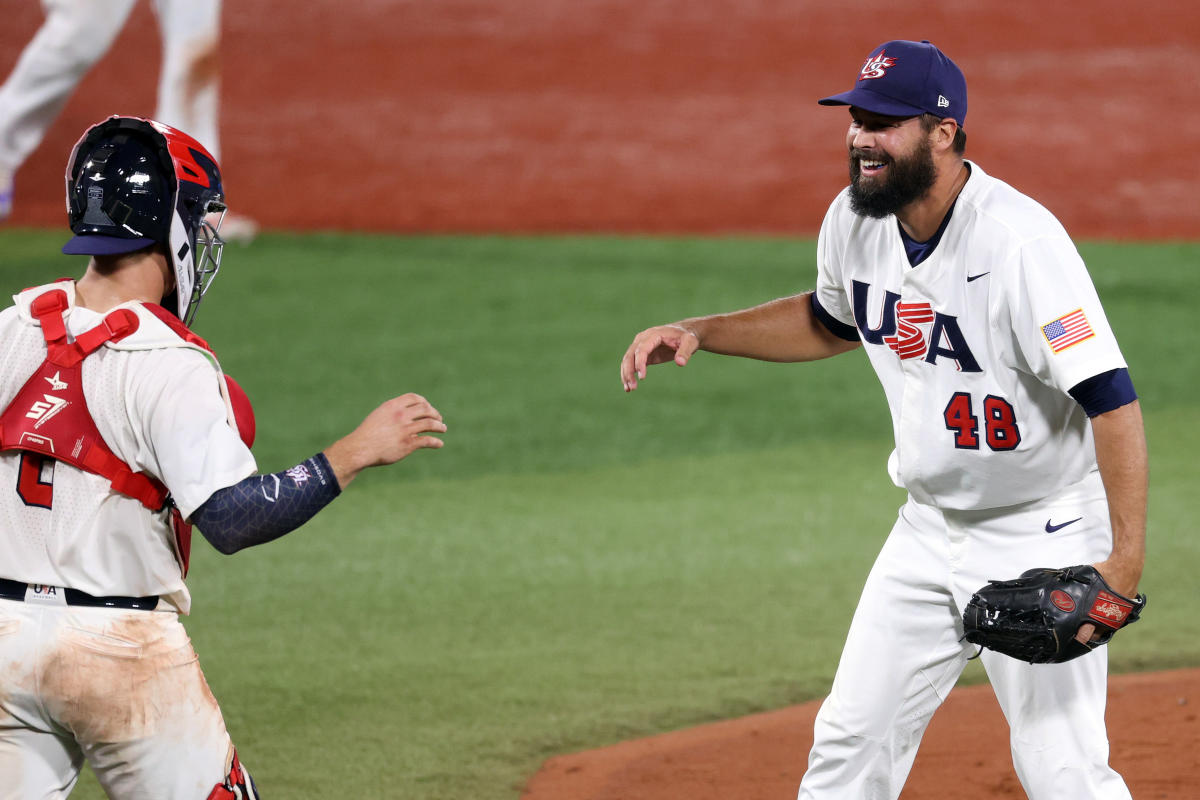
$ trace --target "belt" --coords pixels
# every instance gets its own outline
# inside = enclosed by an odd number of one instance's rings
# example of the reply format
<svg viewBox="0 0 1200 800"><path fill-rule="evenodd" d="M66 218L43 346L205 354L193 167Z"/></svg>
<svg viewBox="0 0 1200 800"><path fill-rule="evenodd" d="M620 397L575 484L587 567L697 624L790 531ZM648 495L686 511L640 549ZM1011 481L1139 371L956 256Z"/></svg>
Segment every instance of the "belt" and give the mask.
<svg viewBox="0 0 1200 800"><path fill-rule="evenodd" d="M74 606L101 607L140 610L154 610L160 600L158 596L133 597L113 596L97 597L75 589L67 588L61 589L66 604ZM25 601L27 589L34 585L7 579L0 578L0 598L17 601ZM37 587L44 589L57 587Z"/></svg>

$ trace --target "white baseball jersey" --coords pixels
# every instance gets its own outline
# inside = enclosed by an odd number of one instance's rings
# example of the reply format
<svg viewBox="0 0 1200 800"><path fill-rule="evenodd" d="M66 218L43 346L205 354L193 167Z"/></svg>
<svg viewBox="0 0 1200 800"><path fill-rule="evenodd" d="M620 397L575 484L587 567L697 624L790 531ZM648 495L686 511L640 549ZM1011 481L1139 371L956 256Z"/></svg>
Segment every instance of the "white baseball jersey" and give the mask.
<svg viewBox="0 0 1200 800"><path fill-rule="evenodd" d="M214 493L255 473L255 460L237 433L224 392L221 370L212 355L186 342L137 302L125 305L139 315L139 330L119 342L109 342L82 362L83 393L100 434L112 451L135 471L144 471L165 484L185 518ZM152 513L137 500L114 492L105 478L57 461L42 481L52 481L53 499L50 509L25 504L16 491L21 454L10 450L0 455L0 578L72 588L97 596L163 596L183 614L191 607L166 513ZM23 384L46 358L46 345L38 323L30 315L29 304L43 287L16 295L16 305L0 312L0 409L7 407ZM65 316L68 331L75 336L98 325L104 316L74 304L74 283L62 282L53 285L66 291L71 305Z"/></svg>
<svg viewBox="0 0 1200 800"><path fill-rule="evenodd" d="M884 389L892 418L896 445L888 464L891 478L917 501L947 509L995 508L1040 499L1082 479L1096 467L1093 439L1085 412L1067 392L1084 379L1126 366L1082 259L1060 223L1043 207L968 161L971 171L939 244L925 262L911 267L893 215L880 220L861 217L851 210L846 190L833 201L819 235L816 300L835 320L856 329Z"/></svg>

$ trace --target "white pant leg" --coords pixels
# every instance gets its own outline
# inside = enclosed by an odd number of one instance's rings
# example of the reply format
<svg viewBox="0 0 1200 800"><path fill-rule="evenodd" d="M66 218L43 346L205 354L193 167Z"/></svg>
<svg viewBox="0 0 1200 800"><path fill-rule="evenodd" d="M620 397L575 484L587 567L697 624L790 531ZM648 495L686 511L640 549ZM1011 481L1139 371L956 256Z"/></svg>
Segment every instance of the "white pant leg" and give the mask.
<svg viewBox="0 0 1200 800"><path fill-rule="evenodd" d="M60 787L70 787L77 777L83 755L109 796L123 800L194 800L205 797L228 773L232 747L220 710L207 685L186 632L175 613L39 605L1 601L4 613L21 620L13 639L26 679L18 679L19 694L3 704L19 712L0 724L0 765L16 764L26 783L20 800L65 797ZM47 752L55 756L53 768L41 764ZM21 713L21 707L36 710L36 715ZM0 639L0 649L11 646Z"/></svg>
<svg viewBox="0 0 1200 800"><path fill-rule="evenodd" d="M219 101L219 49L221 0L156 0L155 4L163 45L163 60L159 77L156 116L158 120L187 133L198 141L219 161L218 105Z"/></svg>
<svg viewBox="0 0 1200 800"><path fill-rule="evenodd" d="M892 800L900 794L931 716L953 687L973 649L960 641L959 616L948 588L948 572L962 543L948 538L941 516L936 510L910 502L906 504L869 575L853 619L831 692L817 715L813 749L798 794L799 800Z"/></svg>
<svg viewBox="0 0 1200 800"><path fill-rule="evenodd" d="M1010 729L1010 740L1015 769L1030 800L1077 797L1093 800L1127 800L1131 796L1120 775L1108 765L1109 749L1104 717L1107 697L1107 648L1103 647L1085 656L1059 665L1032 665L986 650L981 657ZM956 575L955 591L957 606L962 609L972 593L990 579L1009 580L1034 567L1055 568L1094 563L1107 558L1112 546L1107 505L1098 473L1094 475L1048 499L1014 508L987 512L946 512L948 524L970 530L968 557ZM1049 533L1045 528L1073 521Z"/></svg>
<svg viewBox="0 0 1200 800"><path fill-rule="evenodd" d="M986 650L982 659L1010 728L1010 743L1016 772L1030 800L1054 800L1059 798L1078 797L1090 800L1129 800L1131 795L1120 775L1108 765L1109 747L1104 720L1107 680L1107 649L1103 647L1066 664L1032 665Z"/></svg>
<svg viewBox="0 0 1200 800"><path fill-rule="evenodd" d="M0 166L16 171L43 139L46 131L65 105L81 79L108 50L127 20L135 0L42 0L47 18L22 53L13 71L0 89Z"/></svg>
<svg viewBox="0 0 1200 800"><path fill-rule="evenodd" d="M65 800L71 793L78 779L84 758L72 739L54 734L20 727L10 727L4 722L0 722L0 800Z"/></svg>
<svg viewBox="0 0 1200 800"><path fill-rule="evenodd" d="M37 694L39 653L44 651L47 643L42 622L43 612L22 602L0 599L0 663L5 665L0 671L0 800L61 800L69 795L77 780L83 763L83 753L72 738L45 716Z"/></svg>

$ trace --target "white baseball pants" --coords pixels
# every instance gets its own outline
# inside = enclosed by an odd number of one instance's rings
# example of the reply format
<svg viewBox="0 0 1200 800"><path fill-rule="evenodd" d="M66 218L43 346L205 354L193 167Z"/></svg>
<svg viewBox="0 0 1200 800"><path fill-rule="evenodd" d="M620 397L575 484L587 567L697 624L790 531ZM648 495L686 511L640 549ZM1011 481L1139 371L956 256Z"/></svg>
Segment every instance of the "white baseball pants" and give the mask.
<svg viewBox="0 0 1200 800"><path fill-rule="evenodd" d="M204 678L191 643L176 613L37 604L0 599L0 752L0 800L57 800L67 797L76 782L85 758L108 795L115 800L203 800L228 773L233 750L220 710Z"/></svg>
<svg viewBox="0 0 1200 800"><path fill-rule="evenodd" d="M898 519L866 581L831 690L816 718L814 743L798 795L799 800L893 800L900 795L928 722L978 648L963 641L961 615L972 594L990 579L1011 579L1030 568L1071 566L1102 561L1112 549L1107 505L1098 472L1047 500L1001 509L965 512L945 511L910 500L901 508ZM1104 720L1107 686L1107 651L1105 647L1065 664L1031 665L987 650L982 654L983 663L1010 728L1010 743L1015 770L1030 800L1076 797L1092 800L1127 800L1131 797L1120 775L1108 766L1109 749ZM969 764L971 742L963 742L964 763ZM969 774L964 774L963 797L969 794ZM1075 522L1048 533L1049 528L1077 518Z"/></svg>

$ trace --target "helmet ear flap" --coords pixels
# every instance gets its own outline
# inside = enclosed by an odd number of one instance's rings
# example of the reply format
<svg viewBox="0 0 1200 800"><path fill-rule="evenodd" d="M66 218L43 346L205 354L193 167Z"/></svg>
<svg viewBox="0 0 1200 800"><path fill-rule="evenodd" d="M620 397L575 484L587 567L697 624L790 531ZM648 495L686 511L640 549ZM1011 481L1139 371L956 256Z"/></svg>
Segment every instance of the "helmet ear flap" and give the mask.
<svg viewBox="0 0 1200 800"><path fill-rule="evenodd" d="M195 281L195 273L191 240L178 213L172 213L170 239L167 247L175 276L175 288L174 293L175 307L169 309L182 321L188 323L188 314L191 304Z"/></svg>
<svg viewBox="0 0 1200 800"><path fill-rule="evenodd" d="M170 255L176 275L175 308L171 309L187 326L193 323L200 302L218 271L224 244L214 227L206 220L208 213L226 210L219 168L212 156L196 141L182 132L159 123L150 123L163 135L173 162L179 188L172 218L169 243Z"/></svg>
<svg viewBox="0 0 1200 800"><path fill-rule="evenodd" d="M201 212L192 230L187 229L178 213L173 216L170 255L176 276L176 287L173 300L175 306L172 310L185 325L192 326L200 303L219 271L224 245L216 227L207 221L205 213ZM223 202L216 201L212 203L203 203L200 208L211 208L215 205L225 208Z"/></svg>

